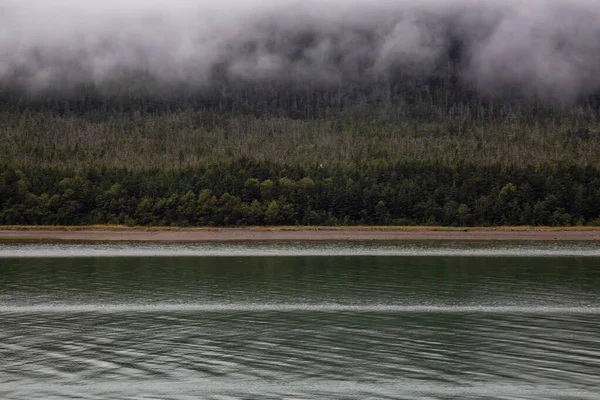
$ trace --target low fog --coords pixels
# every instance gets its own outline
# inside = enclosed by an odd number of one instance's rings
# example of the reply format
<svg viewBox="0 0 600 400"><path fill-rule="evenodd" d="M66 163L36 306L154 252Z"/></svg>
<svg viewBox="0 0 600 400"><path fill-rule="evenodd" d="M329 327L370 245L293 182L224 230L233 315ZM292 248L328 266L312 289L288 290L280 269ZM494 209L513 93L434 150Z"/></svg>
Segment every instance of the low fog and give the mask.
<svg viewBox="0 0 600 400"><path fill-rule="evenodd" d="M451 64L461 79L483 93L507 89L564 99L591 93L600 89L600 2L581 0L523 0L519 1L419 0L408 1L358 0L209 0L192 1L176 0L106 0L99 2L75 0L0 0L0 79L35 89L82 83L100 84L123 72L143 73L163 82L183 82L191 86L208 85L218 75L228 79L253 82L280 81L314 85L351 85L357 82L392 79L398 76L426 76Z"/></svg>

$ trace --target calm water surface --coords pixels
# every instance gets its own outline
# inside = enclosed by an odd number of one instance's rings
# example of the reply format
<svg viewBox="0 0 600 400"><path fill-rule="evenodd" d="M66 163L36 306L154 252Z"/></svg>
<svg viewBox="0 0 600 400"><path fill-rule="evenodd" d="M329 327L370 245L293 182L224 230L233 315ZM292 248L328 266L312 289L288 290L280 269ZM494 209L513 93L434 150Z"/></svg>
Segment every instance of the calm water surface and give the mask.
<svg viewBox="0 0 600 400"><path fill-rule="evenodd" d="M594 244L480 245L429 244L425 245L89 245L0 245L0 398L5 399L441 399L600 399L600 249Z"/></svg>

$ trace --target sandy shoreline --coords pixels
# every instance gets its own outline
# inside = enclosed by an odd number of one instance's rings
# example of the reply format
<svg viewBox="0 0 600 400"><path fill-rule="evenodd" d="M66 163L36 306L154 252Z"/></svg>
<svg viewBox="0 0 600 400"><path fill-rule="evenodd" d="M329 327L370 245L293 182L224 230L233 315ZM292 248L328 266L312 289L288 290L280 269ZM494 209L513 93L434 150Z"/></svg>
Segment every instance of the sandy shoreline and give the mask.
<svg viewBox="0 0 600 400"><path fill-rule="evenodd" d="M67 228L36 227L18 228L0 228L0 240L11 241L31 241L35 240L64 241L153 242L267 242L314 241L318 242L355 241L439 241L451 240L472 241L600 241L600 229L578 228L479 228L459 229L437 228L390 228L386 227L378 228L222 228L178 229L104 228L100 227L94 228L79 227Z"/></svg>

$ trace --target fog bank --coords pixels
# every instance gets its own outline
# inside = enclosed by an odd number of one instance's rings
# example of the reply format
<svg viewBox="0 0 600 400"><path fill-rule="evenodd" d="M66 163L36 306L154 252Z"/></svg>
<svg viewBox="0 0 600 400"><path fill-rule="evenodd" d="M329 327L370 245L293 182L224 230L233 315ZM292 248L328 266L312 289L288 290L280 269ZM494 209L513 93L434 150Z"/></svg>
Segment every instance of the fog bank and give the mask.
<svg viewBox="0 0 600 400"><path fill-rule="evenodd" d="M158 0L150 2L135 0L84 2L73 0L5 0L0 3L0 79L21 84L33 89L81 83L101 84L125 72L142 73L164 83L180 82L199 87L210 84L218 77L230 80L291 82L314 85L349 85L364 81L395 79L399 76L420 77L454 71L459 78L483 93L508 90L566 99L600 90L600 2L587 0L513 1L430 0L426 1L328 0L230 0L212 1Z"/></svg>

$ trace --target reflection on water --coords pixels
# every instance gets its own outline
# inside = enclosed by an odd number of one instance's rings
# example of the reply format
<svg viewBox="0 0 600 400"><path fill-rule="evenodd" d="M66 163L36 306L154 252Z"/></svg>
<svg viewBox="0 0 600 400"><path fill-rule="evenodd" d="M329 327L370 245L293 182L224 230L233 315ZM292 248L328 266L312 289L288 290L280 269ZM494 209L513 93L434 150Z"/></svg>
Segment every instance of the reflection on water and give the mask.
<svg viewBox="0 0 600 400"><path fill-rule="evenodd" d="M143 257L27 258L0 258L0 399L56 399L73 398L106 399L325 399L419 399L600 399L600 258L592 257L368 256Z"/></svg>

